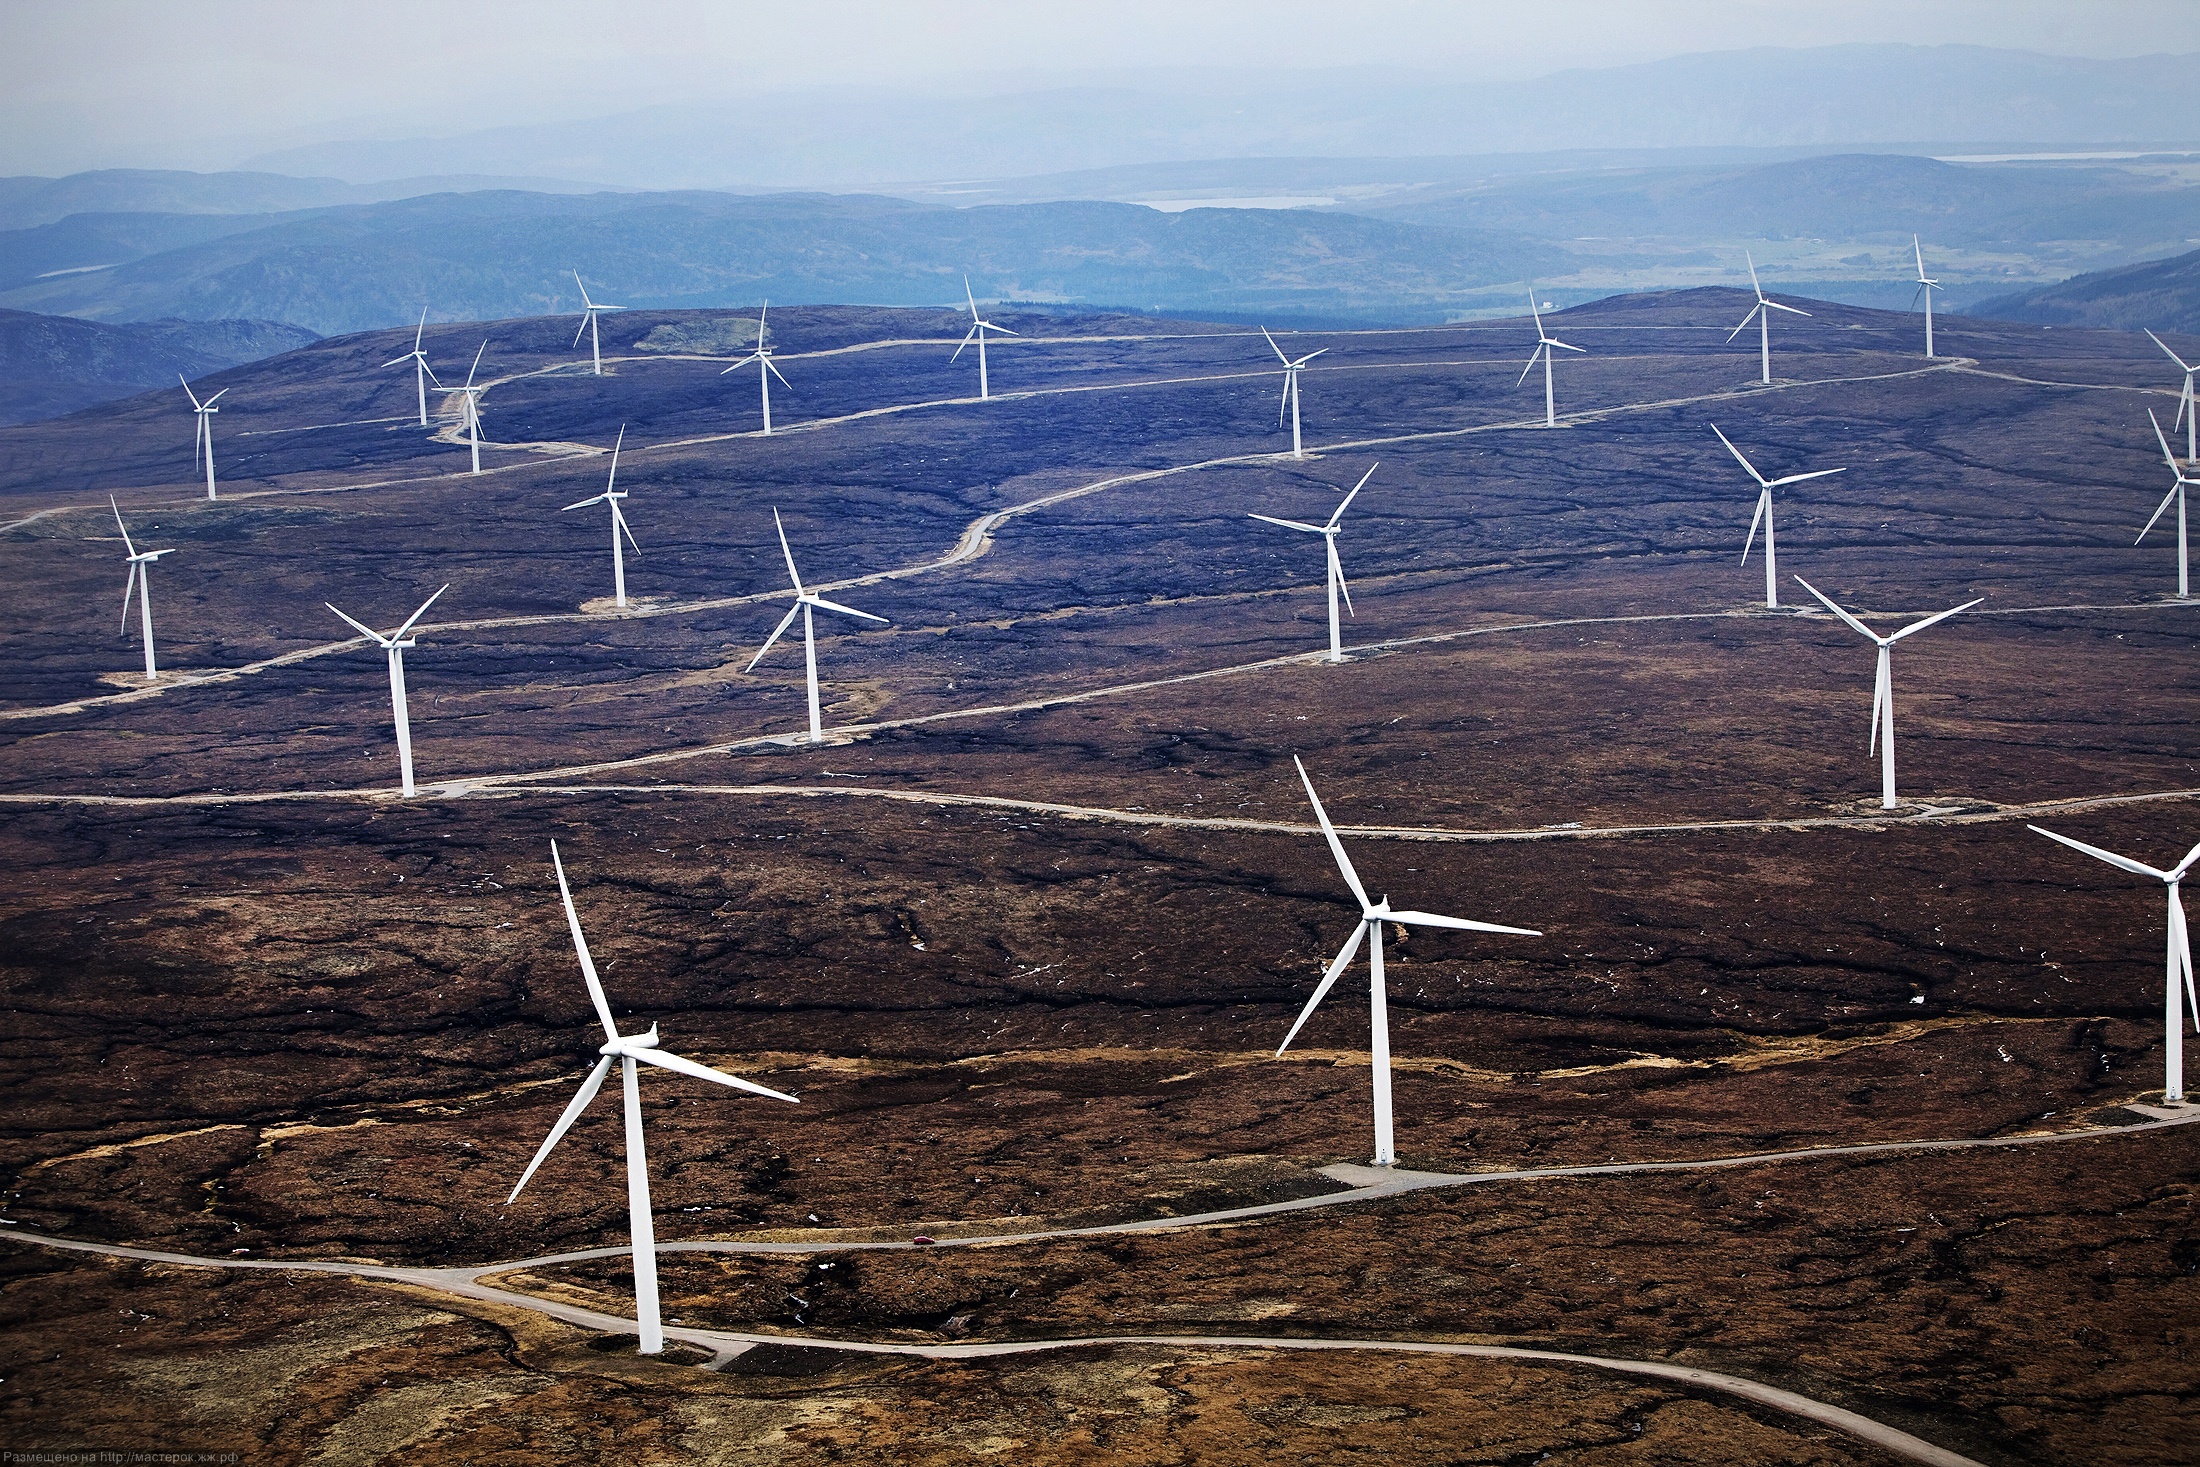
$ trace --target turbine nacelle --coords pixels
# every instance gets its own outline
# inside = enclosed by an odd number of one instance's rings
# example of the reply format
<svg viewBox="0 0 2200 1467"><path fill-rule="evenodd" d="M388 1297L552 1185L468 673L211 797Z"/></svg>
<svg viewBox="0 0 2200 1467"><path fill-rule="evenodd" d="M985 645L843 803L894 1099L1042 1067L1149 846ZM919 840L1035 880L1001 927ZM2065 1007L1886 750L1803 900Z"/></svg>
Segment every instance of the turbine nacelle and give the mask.
<svg viewBox="0 0 2200 1467"><path fill-rule="evenodd" d="M660 1042L658 1025L653 1022L648 1032L642 1035L617 1037L599 1047L599 1054L615 1057L623 1056L631 1052L658 1049Z"/></svg>

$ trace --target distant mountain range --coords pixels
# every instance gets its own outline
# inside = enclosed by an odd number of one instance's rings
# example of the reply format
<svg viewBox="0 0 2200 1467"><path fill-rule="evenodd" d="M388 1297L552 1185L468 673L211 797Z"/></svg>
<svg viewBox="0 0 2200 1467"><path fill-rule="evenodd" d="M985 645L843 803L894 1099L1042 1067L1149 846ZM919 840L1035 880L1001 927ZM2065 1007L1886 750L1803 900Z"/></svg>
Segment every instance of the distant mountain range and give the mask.
<svg viewBox="0 0 2200 1467"><path fill-rule="evenodd" d="M427 306L436 321L529 316L579 309L570 271L580 268L599 298L629 306L706 307L772 301L920 305L960 299L966 272L980 298L1338 319L1439 318L1474 288L1565 270L1565 250L1501 231L1430 227L1327 212L1203 210L1174 214L1101 201L955 209L874 196L690 193L558 195L498 191L443 195L279 216L238 232L202 219L157 221L138 216L82 216L0 238L0 305L107 320L238 317L292 321L324 335L403 323ZM110 267L62 272L63 244L111 257L129 240L152 241L166 229L181 242Z"/></svg>
<svg viewBox="0 0 2200 1467"><path fill-rule="evenodd" d="M1973 313L2035 323L2140 330L2200 332L2200 250L2165 259L2149 261L2117 269L2083 274L2050 286L1980 301Z"/></svg>
<svg viewBox="0 0 2200 1467"><path fill-rule="evenodd" d="M1956 151L1965 143L2031 148L2200 141L2186 98L2194 58L2167 55L2100 61L1971 46L1847 45L1712 52L1496 84L1395 69L1148 71L1081 85L917 95L856 86L789 94L758 92L719 106L673 106L442 136L335 142L260 154L243 167L361 181L430 174L582 177L653 189L740 186L906 192L901 185L924 180L978 180L1181 160L1289 156L1369 157L1607 148L1790 146Z"/></svg>
<svg viewBox="0 0 2200 1467"><path fill-rule="evenodd" d="M53 417L152 388L175 386L178 375L189 378L299 348L319 339L314 332L281 323L244 320L187 321L171 320L114 325L0 309L0 423L13 424Z"/></svg>

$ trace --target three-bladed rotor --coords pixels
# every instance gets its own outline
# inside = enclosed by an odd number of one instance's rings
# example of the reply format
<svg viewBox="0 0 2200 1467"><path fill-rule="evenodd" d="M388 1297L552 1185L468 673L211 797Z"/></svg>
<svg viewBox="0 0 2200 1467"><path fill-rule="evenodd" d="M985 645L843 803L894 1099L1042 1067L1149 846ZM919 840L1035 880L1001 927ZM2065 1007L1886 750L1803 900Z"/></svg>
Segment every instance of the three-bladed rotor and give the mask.
<svg viewBox="0 0 2200 1467"><path fill-rule="evenodd" d="M1516 388L1524 382L1528 374L1540 360L1548 357L1551 349L1562 349L1586 355L1586 349L1573 346L1551 337L1542 326L1534 291L1531 286L1529 294L1531 313L1538 336L1538 343L1516 383Z"/></svg>
<svg viewBox="0 0 2200 1467"><path fill-rule="evenodd" d="M1777 608L1776 559L1772 521L1773 508L1772 489L1844 472L1846 467L1790 475L1768 480L1756 469L1751 461L1713 424L1713 431L1734 458L1761 488L1740 562L1745 566L1761 523L1766 530L1767 606Z"/></svg>
<svg viewBox="0 0 2200 1467"><path fill-rule="evenodd" d="M1767 310L1777 310L1806 317L1811 313L1772 300L1763 293L1752 259L1745 250L1745 260L1748 266L1756 301L1751 310L1733 330L1727 339L1729 343L1743 329Z"/></svg>
<svg viewBox="0 0 2200 1467"><path fill-rule="evenodd" d="M1330 620L1330 662L1342 662L1341 633L1336 606L1341 595L1346 614L1355 615L1336 544L1343 514L1379 466L1379 461L1369 468L1354 487L1338 504L1327 521L1321 525L1253 513L1249 517L1296 531L1319 534L1325 541Z"/></svg>
<svg viewBox="0 0 2200 1467"><path fill-rule="evenodd" d="M434 603L450 586L446 583L426 601L392 633L385 636L346 614L329 602L323 604L362 634L384 649L408 649L416 645L416 639L408 639L406 635Z"/></svg>
<svg viewBox="0 0 2200 1467"><path fill-rule="evenodd" d="M776 506L773 511L775 523L796 601L745 670L752 670L788 628L805 607L820 608L883 624L887 623L888 619L826 599L803 587Z"/></svg>

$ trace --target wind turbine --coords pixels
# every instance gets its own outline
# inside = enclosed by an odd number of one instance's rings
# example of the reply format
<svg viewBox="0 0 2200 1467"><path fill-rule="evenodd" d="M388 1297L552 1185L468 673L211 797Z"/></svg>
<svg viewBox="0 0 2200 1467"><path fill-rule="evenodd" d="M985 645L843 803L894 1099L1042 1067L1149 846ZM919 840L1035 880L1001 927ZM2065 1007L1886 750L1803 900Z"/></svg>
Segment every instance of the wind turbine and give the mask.
<svg viewBox="0 0 2200 1467"><path fill-rule="evenodd" d="M803 623L810 743L820 743L823 739L812 608L821 608L884 624L887 619L825 599L803 588L778 512L774 507L774 518L797 601L781 621L745 670L752 670L788 628L799 612Z"/></svg>
<svg viewBox="0 0 2200 1467"><path fill-rule="evenodd" d="M552 841L554 867L582 975L607 1040L599 1048L600 1057L530 1163L506 1201L514 1203L531 1177L599 1092L614 1060L621 1062L630 1229L640 1354L657 1354L663 1349L656 1270L655 1245L638 1083L638 1062L770 1098L799 1104L796 1098L660 1050L656 1023L644 1035L622 1036L618 1031L587 946L556 847Z"/></svg>
<svg viewBox="0 0 2200 1467"><path fill-rule="evenodd" d="M1365 941L1370 943L1371 1056L1375 1142L1374 1166L1395 1165L1390 1084L1390 1061L1381 927L1385 922L1510 935L1541 936L1540 932L1416 911L1392 910L1386 895L1380 902L1371 902L1317 796L1301 760L1293 758L1339 871L1363 910L1354 931L1328 967L1319 985L1276 1053L1279 1059Z"/></svg>
<svg viewBox="0 0 2200 1467"><path fill-rule="evenodd" d="M1327 564L1327 580L1330 638L1330 650L1327 660L1333 663L1342 662L1338 606L1341 593L1347 613L1353 613L1336 546L1336 536L1339 532L1342 515L1378 465L1371 465L1362 478L1337 506L1327 522L1320 525L1256 514L1248 517L1295 530L1322 535L1325 541Z"/></svg>
<svg viewBox="0 0 2200 1467"><path fill-rule="evenodd" d="M2178 1104L2184 1100L2182 1077L2182 1015L2176 1000L2181 988L2194 1014L2196 1027L2200 1027L2200 997L2195 997L2193 957L2180 892L2180 882L2200 858L2200 846L2195 846L2175 868L2164 871L2030 824L2032 831L2130 873L2163 881L2167 888L2165 1026L2165 1101Z"/></svg>
<svg viewBox="0 0 2200 1467"><path fill-rule="evenodd" d="M463 395L461 404L462 424L468 432L472 458L471 472L477 476L481 471L479 450L481 446L478 399L487 386L475 386L475 376L487 344L484 340L470 369L466 385L455 390Z"/></svg>
<svg viewBox="0 0 2200 1467"><path fill-rule="evenodd" d="M2180 600L2189 599L2188 550L2185 490L2188 485L2200 484L2200 480L2189 477L2172 452L2153 412L2149 408L2149 415L2167 461L2175 477L2175 483L2140 535L2139 541L2143 541L2146 535L2168 507L2173 497L2177 503L2178 559L2178 596Z"/></svg>
<svg viewBox="0 0 2200 1467"><path fill-rule="evenodd" d="M1867 752L1876 750L1882 758L1882 809L1893 809L1897 806L1895 778L1893 696L1891 682L1891 650L1895 642L1984 601L1983 597L1925 618L1888 636L1880 636L1799 576L1798 582L1838 617L1877 646L1878 652L1872 715L1872 731Z"/></svg>
<svg viewBox="0 0 2200 1467"><path fill-rule="evenodd" d="M1845 471L1845 467L1793 475L1767 481L1714 424L1714 431L1732 455L1760 486L1760 493L1742 558L1744 567L1761 519L1764 527L1766 546L1764 556L1767 609L1777 609L1776 552L1773 518L1773 489Z"/></svg>
<svg viewBox="0 0 2200 1467"><path fill-rule="evenodd" d="M640 553L618 503L628 496L626 491L616 491L614 487L619 452L623 444L623 423L615 447L605 491L598 495L564 507L561 512L587 507L602 502L609 504L611 517L611 543L614 572L616 607L625 608L627 604L625 589L621 535Z"/></svg>
<svg viewBox="0 0 2200 1467"><path fill-rule="evenodd" d="M1769 311L1776 310L1807 317L1812 314L1771 300L1764 295L1754 268L1753 260L1745 250L1745 259L1748 263L1757 302L1727 338L1729 343L1754 319L1759 323L1762 367L1762 384L1771 384L1769 345Z"/></svg>
<svg viewBox="0 0 2200 1467"><path fill-rule="evenodd" d="M1529 295L1531 310L1538 334L1538 343L1516 384L1516 388L1523 383L1540 358L1544 367L1546 406L1546 426L1555 426L1555 402L1551 365L1554 348L1585 354L1585 350L1549 337L1542 326L1531 284Z"/></svg>
<svg viewBox="0 0 2200 1467"><path fill-rule="evenodd" d="M150 607L148 567L160 557L173 552L173 548L140 553L135 551L114 499L110 495L110 504L125 542L128 567L120 633L126 633L132 592L138 593L146 677L150 682L158 679Z"/></svg>
<svg viewBox="0 0 2200 1467"><path fill-rule="evenodd" d="M1916 256L1918 289L1913 295L1912 308L1915 308L1921 297L1924 305L1925 343L1925 355L1928 360L1935 359L1933 335L1932 293L1940 284L1937 279L1930 278L1925 275L1922 259L1921 245L1917 236L1913 235L1913 250Z"/></svg>
<svg viewBox="0 0 2200 1467"><path fill-rule="evenodd" d="M584 302L583 322L577 331L573 343L576 347L584 331L591 339L594 375L602 376L598 319L601 312L624 310L619 306L597 303L590 299L584 285L575 270L574 277Z"/></svg>
<svg viewBox="0 0 2200 1467"><path fill-rule="evenodd" d="M791 386L771 361L771 349L767 342L765 318L768 314L768 301L760 312L757 345L752 355L723 370L720 375L725 375L753 363L759 364L759 368L764 436L771 435L771 415L769 393L769 378L778 375L783 385Z"/></svg>
<svg viewBox="0 0 2200 1467"><path fill-rule="evenodd" d="M399 750L402 795L409 798L415 794L407 701L403 669L403 652L417 643L405 636L448 587L447 582L394 632L384 637L327 602L328 608L361 633L383 648L387 655L396 738Z"/></svg>
<svg viewBox="0 0 2200 1467"><path fill-rule="evenodd" d="M427 426L426 385L433 379L440 391L440 384L429 367L422 346L426 310L424 307L416 333L415 349L382 365L386 368L412 360L416 365L416 383L418 390L419 419L421 427Z"/></svg>
<svg viewBox="0 0 2200 1467"><path fill-rule="evenodd" d="M2180 420L2187 427L2188 439L2187 462L2200 461L2200 420L2195 413L2195 374L2200 371L2200 367L2186 362L2149 330L2145 333L2184 370L2185 378L2180 397L2180 405L2177 419L2173 419L2173 428Z"/></svg>
<svg viewBox="0 0 2200 1467"><path fill-rule="evenodd" d="M1312 360L1328 350L1323 348L1294 361L1286 356L1263 327L1262 334L1284 365L1286 381L1279 410L1279 429L1287 410L1290 418L1293 436L1293 459L1303 458L1299 406L1299 372Z"/></svg>
<svg viewBox="0 0 2200 1467"><path fill-rule="evenodd" d="M966 274L966 299L973 321L973 325L951 358L951 365L959 356L961 351L976 339L981 382L981 401L989 397L985 332L990 331L1009 336L1018 336L1016 332L993 324L981 318L978 313Z"/></svg>
<svg viewBox="0 0 2200 1467"><path fill-rule="evenodd" d="M217 499L211 431L211 416L219 411L216 403L229 389L221 389L202 402L191 389L187 381L179 374L179 380L193 404L196 417L195 446L195 463L203 457L209 501Z"/></svg>

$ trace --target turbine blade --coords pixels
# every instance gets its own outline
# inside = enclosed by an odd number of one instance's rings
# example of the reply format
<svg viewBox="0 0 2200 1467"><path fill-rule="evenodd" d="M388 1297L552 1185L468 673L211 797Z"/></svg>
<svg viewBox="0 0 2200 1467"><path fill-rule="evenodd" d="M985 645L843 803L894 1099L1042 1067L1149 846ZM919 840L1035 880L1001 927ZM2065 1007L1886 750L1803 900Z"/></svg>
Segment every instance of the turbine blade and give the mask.
<svg viewBox="0 0 2200 1467"><path fill-rule="evenodd" d="M2052 840L2132 874L2163 880L2169 880L2168 873L2095 846L2061 835L2038 826L2028 824L2027 828Z"/></svg>
<svg viewBox="0 0 2200 1467"><path fill-rule="evenodd" d="M1923 280L1923 270L1921 245L1917 236L1913 234L1913 248L1916 257L1918 273Z"/></svg>
<svg viewBox="0 0 2200 1467"><path fill-rule="evenodd" d="M1322 533L1322 527L1310 524L1258 514L1249 514L1249 517L1269 523L1310 533Z"/></svg>
<svg viewBox="0 0 2200 1467"><path fill-rule="evenodd" d="M1353 488L1338 505L1327 522L1327 527L1334 530L1341 521L1342 515L1363 488L1379 465L1379 461L1367 470Z"/></svg>
<svg viewBox="0 0 2200 1467"><path fill-rule="evenodd" d="M1344 576L1333 536L1326 537L1326 543L1330 573L1336 580L1347 614L1357 617L1352 605L1348 584Z"/></svg>
<svg viewBox="0 0 2200 1467"><path fill-rule="evenodd" d="M2148 410L2149 417L2166 461L2171 468L2182 478L2182 468L2175 456L2151 406ZM2180 406L2180 422L2183 410L2182 400Z"/></svg>
<svg viewBox="0 0 2200 1467"><path fill-rule="evenodd" d="M1877 634L1855 617L1840 607L1798 575L1795 580L1842 620L1858 632L1877 644L1883 640Z"/></svg>
<svg viewBox="0 0 2200 1467"><path fill-rule="evenodd" d="M802 603L798 600L774 630L744 671L751 671L785 632L802 609Z"/></svg>
<svg viewBox="0 0 2200 1467"><path fill-rule="evenodd" d="M961 351L969 345L972 339L978 335L979 328L975 324L963 339L950 359L951 365L959 358Z"/></svg>
<svg viewBox="0 0 2200 1467"><path fill-rule="evenodd" d="M1332 961L1314 992L1276 1052L1277 1058L1283 1054L1355 955L1365 939L1369 924L1364 918L1355 924L1354 932Z"/></svg>
<svg viewBox="0 0 2200 1467"><path fill-rule="evenodd" d="M126 553L134 559L136 553L122 518L119 513L119 508L113 495L110 495L110 504L115 516L118 527L125 541Z"/></svg>
<svg viewBox="0 0 2200 1467"><path fill-rule="evenodd" d="M798 596L804 593L779 513L775 506L773 510L775 523L792 584Z"/></svg>
<svg viewBox="0 0 2200 1467"><path fill-rule="evenodd" d="M557 845L554 839L552 845L554 867L562 901L581 970L591 999L609 1041L616 1042L619 1036L573 903Z"/></svg>
<svg viewBox="0 0 2200 1467"><path fill-rule="evenodd" d="M1314 359L1330 350L1329 348L1321 348L1299 359L1291 365L1298 368L1302 368Z"/></svg>
<svg viewBox="0 0 2200 1467"><path fill-rule="evenodd" d="M888 618L860 611L856 609L813 594L809 599L813 605L848 615L884 624L889 622Z"/></svg>
<svg viewBox="0 0 2200 1467"><path fill-rule="evenodd" d="M590 310L594 309L594 304L590 299L581 280L576 271L572 272L584 303L584 308Z"/></svg>
<svg viewBox="0 0 2200 1467"><path fill-rule="evenodd" d="M2193 961L2191 951L2189 931L2178 887L2173 883L2169 889L2169 905L2172 934L2178 956L2181 977L2196 1030L2200 1030L2200 993L2195 992Z"/></svg>
<svg viewBox="0 0 2200 1467"><path fill-rule="evenodd" d="M1545 348L1555 347L1586 355L1586 349L1574 346L1555 339L1549 339L1544 342Z"/></svg>
<svg viewBox="0 0 2200 1467"><path fill-rule="evenodd" d="M402 363L414 359L415 353L408 353L381 365L385 368Z"/></svg>
<svg viewBox="0 0 2200 1467"><path fill-rule="evenodd" d="M420 366L430 382L439 390L443 390L439 379L423 355L420 361Z"/></svg>
<svg viewBox="0 0 2200 1467"><path fill-rule="evenodd" d="M1316 794L1302 761L1294 754L1294 763L1297 768L1326 840L1348 886L1359 901L1364 911L1372 904L1368 901L1365 890L1349 860L1338 836Z"/></svg>
<svg viewBox="0 0 2200 1467"><path fill-rule="evenodd" d="M2178 484L2173 485L2135 541L2135 545L2143 541L2184 487L2185 482L2181 478Z"/></svg>
<svg viewBox="0 0 2200 1467"><path fill-rule="evenodd" d="M2183 369L2189 372L2194 370L2191 364L2187 363L2171 349L2157 336L2150 329L2142 328L2149 337L2158 347Z"/></svg>
<svg viewBox="0 0 2200 1467"><path fill-rule="evenodd" d="M1811 313L1767 299L1764 303L1765 306L1800 316L1809 317Z"/></svg>
<svg viewBox="0 0 2200 1467"><path fill-rule="evenodd" d="M750 364L761 360L760 356L753 354L720 371L719 375L727 375L740 369Z"/></svg>
<svg viewBox="0 0 2200 1467"><path fill-rule="evenodd" d="M1875 682L1869 734L1867 744L1868 755L1876 755L1876 742L1880 732L1882 711L1891 695L1891 660L1884 645L1880 650L1875 676Z"/></svg>
<svg viewBox="0 0 2200 1467"><path fill-rule="evenodd" d="M587 331L592 312L585 312L582 321L576 332L572 345L576 347L580 339Z"/></svg>
<svg viewBox="0 0 2200 1467"><path fill-rule="evenodd" d="M2179 880L2192 868L2196 861L2200 861L2200 845L2196 845L2179 864L2168 873L2170 879Z"/></svg>
<svg viewBox="0 0 2200 1467"><path fill-rule="evenodd" d="M470 390L474 382L475 374L486 348L486 338L479 349L477 349L477 355L469 371L466 386ZM469 406L473 404L473 398L469 396Z"/></svg>
<svg viewBox="0 0 2200 1467"><path fill-rule="evenodd" d="M1845 467L1809 472L1788 476L1770 481L1768 487L1778 487L1829 476L1846 471Z"/></svg>
<svg viewBox="0 0 2200 1467"><path fill-rule="evenodd" d="M1766 511L1770 497L1769 487L1761 490L1757 501L1741 558L1741 564L1746 566L1756 533Z"/></svg>
<svg viewBox="0 0 2200 1467"><path fill-rule="evenodd" d="M576 509L591 506L596 503L604 501L608 496L601 493L588 499L572 504L563 507L560 512L565 512Z"/></svg>
<svg viewBox="0 0 2200 1467"><path fill-rule="evenodd" d="M759 359L762 363L764 369L770 371L772 375L780 380L784 386L792 386L768 356L764 357L760 355Z"/></svg>
<svg viewBox="0 0 2200 1467"><path fill-rule="evenodd" d="M979 319L975 306L974 297L967 274L965 274L966 300L974 322Z"/></svg>
<svg viewBox="0 0 2200 1467"><path fill-rule="evenodd" d="M1404 910L1389 913L1388 920L1406 924L1509 935L1542 936L1541 932L1423 912Z"/></svg>
<svg viewBox="0 0 2200 1467"><path fill-rule="evenodd" d="M128 629L128 614L133 593L136 587L141 567L134 562L128 566L126 577L125 596L122 604L118 634L126 634Z"/></svg>
<svg viewBox="0 0 2200 1467"><path fill-rule="evenodd" d="M624 424L622 423L615 441L614 452L607 479L606 495L609 495L614 485L619 455L623 445Z"/></svg>
<svg viewBox="0 0 2200 1467"><path fill-rule="evenodd" d="M613 1062L613 1057L607 1055L600 1058L528 1166L507 1200L507 1206L515 1200L535 1172L597 1094Z"/></svg>
<svg viewBox="0 0 2200 1467"><path fill-rule="evenodd" d="M1020 334L1008 328L1001 327L992 323L985 323L986 328L999 334L1009 336L1019 336Z"/></svg>
<svg viewBox="0 0 2200 1467"><path fill-rule="evenodd" d="M1280 360L1288 367L1292 365L1291 361L1283 352L1263 326L1261 330L1264 337Z"/></svg>
<svg viewBox="0 0 2200 1467"><path fill-rule="evenodd" d="M183 387L193 404L195 410L200 408L204 405L196 396L187 382L179 372L179 382Z"/></svg>
<svg viewBox="0 0 2200 1467"><path fill-rule="evenodd" d="M1752 309L1730 333L1726 340L1730 343L1739 333L1743 329L1754 320L1762 309L1762 303L1752 308Z"/></svg>
<svg viewBox="0 0 2200 1467"><path fill-rule="evenodd" d="M1754 268L1753 257L1745 249L1745 261L1748 265L1750 275L1752 280L1753 288L1760 301L1764 300L1760 282Z"/></svg>
<svg viewBox="0 0 2200 1467"><path fill-rule="evenodd" d="M1531 314L1537 329L1538 338L1542 338L1544 334L1540 324L1540 316L1536 301L1536 296L1531 280L1528 287L1528 297L1531 308Z"/></svg>
<svg viewBox="0 0 2200 1467"><path fill-rule="evenodd" d="M443 593L448 590L450 583L445 583L442 587L422 604L391 636L392 641L401 640L407 631L412 628Z"/></svg>
<svg viewBox="0 0 2200 1467"><path fill-rule="evenodd" d="M1987 598L1980 597L1918 621L1890 635L1885 641L1891 644L1981 603Z"/></svg>
<svg viewBox="0 0 2200 1467"><path fill-rule="evenodd" d="M651 1049L637 1049L628 1052L633 1059L691 1077L724 1085L765 1097L799 1104L797 1098L664 1051Z"/></svg>
<svg viewBox="0 0 2200 1467"><path fill-rule="evenodd" d="M1913 299L1905 309L1915 311L1919 299L1929 287L1921 280L1918 285L1917 289L1913 294Z"/></svg>
<svg viewBox="0 0 2200 1467"><path fill-rule="evenodd" d="M637 555L641 554L638 542L632 534L629 526L625 520L616 500L611 500L612 514L616 527L623 533Z"/></svg>
<svg viewBox="0 0 2200 1467"><path fill-rule="evenodd" d="M1540 342L1532 353L1519 377L1516 381L1516 388L1523 384L1535 365L1539 362L1544 354L1545 348Z"/></svg>
<svg viewBox="0 0 2200 1467"><path fill-rule="evenodd" d="M1768 486L1768 481L1755 469L1753 465L1713 423L1713 430L1732 455L1760 486Z"/></svg>
<svg viewBox="0 0 2200 1467"><path fill-rule="evenodd" d="M333 612L358 631L378 644L387 647L394 638L386 638L329 603L324 603Z"/></svg>
<svg viewBox="0 0 2200 1467"><path fill-rule="evenodd" d="M1282 394L1279 400L1279 409L1278 424L1280 429L1287 418L1295 381L1294 371L1287 366Z"/></svg>

